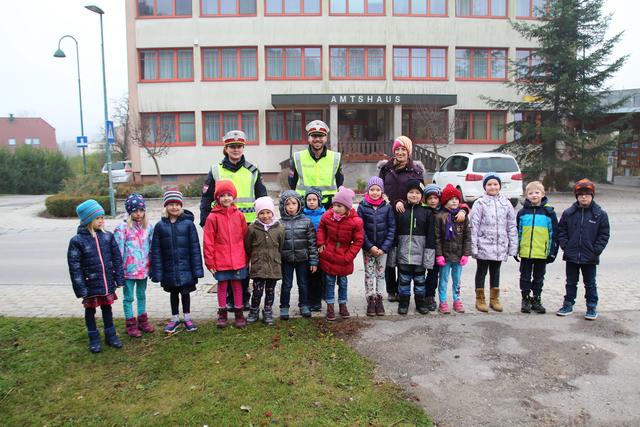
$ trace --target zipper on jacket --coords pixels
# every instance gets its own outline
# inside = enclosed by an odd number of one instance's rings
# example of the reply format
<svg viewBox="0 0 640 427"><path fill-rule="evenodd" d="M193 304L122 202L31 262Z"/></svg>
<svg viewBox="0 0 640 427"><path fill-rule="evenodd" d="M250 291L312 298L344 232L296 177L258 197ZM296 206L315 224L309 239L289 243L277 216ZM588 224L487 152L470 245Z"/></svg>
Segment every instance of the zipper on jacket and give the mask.
<svg viewBox="0 0 640 427"><path fill-rule="evenodd" d="M409 263L411 263L412 255L412 238L414 226L415 226L414 221L415 221L414 216L414 205L412 205L410 217L410 230L409 239L409 258L408 256Z"/></svg>
<svg viewBox="0 0 640 427"><path fill-rule="evenodd" d="M581 217L580 228L579 237L578 256L578 263L580 263L581 257L581 246L583 226L584 216L584 208L581 208Z"/></svg>
<svg viewBox="0 0 640 427"><path fill-rule="evenodd" d="M537 208L534 207L533 212L532 224L531 228L530 245L529 258L533 257L532 256L532 251L533 239L535 227L535 219Z"/></svg>
<svg viewBox="0 0 640 427"><path fill-rule="evenodd" d="M106 276L106 272L103 259L101 252L99 241L99 240L96 233L94 237L96 244L101 265L102 269L104 285L105 285L105 295L109 295L108 288L107 280Z"/></svg>
<svg viewBox="0 0 640 427"><path fill-rule="evenodd" d="M496 222L496 256L500 253L499 248L499 225L498 227L499 219L497 205L497 198L493 198L494 203Z"/></svg>
<svg viewBox="0 0 640 427"><path fill-rule="evenodd" d="M170 221L171 228L172 248L174 256L173 255L174 273L176 285L180 285L180 277L178 265L178 257L177 250L178 252L176 233L176 228L177 218L175 223Z"/></svg>

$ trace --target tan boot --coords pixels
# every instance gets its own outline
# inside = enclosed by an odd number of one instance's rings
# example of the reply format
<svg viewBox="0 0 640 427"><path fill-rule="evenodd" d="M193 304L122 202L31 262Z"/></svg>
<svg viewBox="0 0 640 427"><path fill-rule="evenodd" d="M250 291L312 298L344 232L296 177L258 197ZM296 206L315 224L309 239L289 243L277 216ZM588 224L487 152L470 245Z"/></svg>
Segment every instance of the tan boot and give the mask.
<svg viewBox="0 0 640 427"><path fill-rule="evenodd" d="M502 312L503 308L499 300L500 290L499 288L490 288L490 307L494 310L498 312Z"/></svg>
<svg viewBox="0 0 640 427"><path fill-rule="evenodd" d="M475 289L476 293L476 302L475 306L478 311L483 312L488 312L488 308L486 304L484 288L477 288Z"/></svg>

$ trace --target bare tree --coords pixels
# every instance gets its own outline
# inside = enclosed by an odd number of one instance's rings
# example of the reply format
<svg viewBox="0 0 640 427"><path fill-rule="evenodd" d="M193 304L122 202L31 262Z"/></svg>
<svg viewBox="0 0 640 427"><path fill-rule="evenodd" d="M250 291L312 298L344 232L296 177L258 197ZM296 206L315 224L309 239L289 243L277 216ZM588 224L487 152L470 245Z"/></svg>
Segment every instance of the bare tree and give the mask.
<svg viewBox="0 0 640 427"><path fill-rule="evenodd" d="M129 147L132 142L131 139L131 135L129 109L129 103L128 96L125 95L114 102L113 113L114 125L116 129L115 136L115 143L113 146L114 153L117 153L123 161L129 158Z"/></svg>
<svg viewBox="0 0 640 427"><path fill-rule="evenodd" d="M148 157L152 159L154 163L159 185L161 182L161 174L158 161L158 158L165 156L169 153L170 145L175 139L175 122L172 121L172 116L163 117L163 115L159 114L150 117L138 118L135 124L132 120L129 124L129 134L131 142L145 152Z"/></svg>
<svg viewBox="0 0 640 427"><path fill-rule="evenodd" d="M436 105L421 104L416 106L415 110L415 116L416 122L420 126L414 130L414 138L419 141L425 141L430 144L434 153L439 157L438 147L444 145L448 144L450 136L458 129L459 124L456 120L448 121L447 116L447 111Z"/></svg>

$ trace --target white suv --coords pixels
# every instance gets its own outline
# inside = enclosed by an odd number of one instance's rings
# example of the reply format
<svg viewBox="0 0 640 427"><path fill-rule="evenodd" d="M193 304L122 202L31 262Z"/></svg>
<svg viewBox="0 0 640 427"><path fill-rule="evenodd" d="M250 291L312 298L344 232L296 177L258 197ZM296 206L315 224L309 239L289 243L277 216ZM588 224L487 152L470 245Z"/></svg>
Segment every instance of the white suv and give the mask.
<svg viewBox="0 0 640 427"><path fill-rule="evenodd" d="M131 181L132 177L132 162L128 160L123 161L113 161L111 165L111 171L112 181L114 184L121 183L127 183ZM102 173L108 174L107 164L105 163L102 169Z"/></svg>
<svg viewBox="0 0 640 427"><path fill-rule="evenodd" d="M451 184L462 192L463 200L470 205L485 193L482 184L483 177L490 172L496 172L502 182L501 193L509 198L514 208L523 196L523 177L515 158L509 155L491 152L476 153L466 152L458 152L448 157L433 175L433 182L444 188L447 184Z"/></svg>

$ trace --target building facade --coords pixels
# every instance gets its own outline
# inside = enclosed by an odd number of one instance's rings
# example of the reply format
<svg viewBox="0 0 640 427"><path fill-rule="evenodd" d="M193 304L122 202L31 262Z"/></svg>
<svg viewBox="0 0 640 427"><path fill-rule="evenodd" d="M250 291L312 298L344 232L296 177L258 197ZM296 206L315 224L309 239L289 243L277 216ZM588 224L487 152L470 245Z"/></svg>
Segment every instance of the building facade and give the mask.
<svg viewBox="0 0 640 427"><path fill-rule="evenodd" d="M37 148L42 148L52 150L58 150L56 138L55 129L47 122L43 119L38 117L15 117L12 113L7 117L0 117L0 147L11 149L24 145L28 145Z"/></svg>
<svg viewBox="0 0 640 427"><path fill-rule="evenodd" d="M230 129L244 129L250 140L245 150L246 158L259 167L268 178L281 170L281 163L306 145L304 126L309 120L322 119L330 125L330 146L345 153L386 154L394 136L406 134L419 144L437 140L441 156L457 151L482 151L494 148L510 139L503 125L512 119L505 111L492 110L480 96L517 100L519 95L505 85L510 60L526 63L535 60L535 45L521 37L511 26L509 20L534 19L546 0L140 0L127 2L128 71L130 111L139 117L151 136L171 145L168 155L159 158L161 172L182 182L204 174L222 155L222 136ZM156 173L152 160L138 150L133 150L134 171L151 178ZM433 129L446 133L444 138L436 138Z"/></svg>

